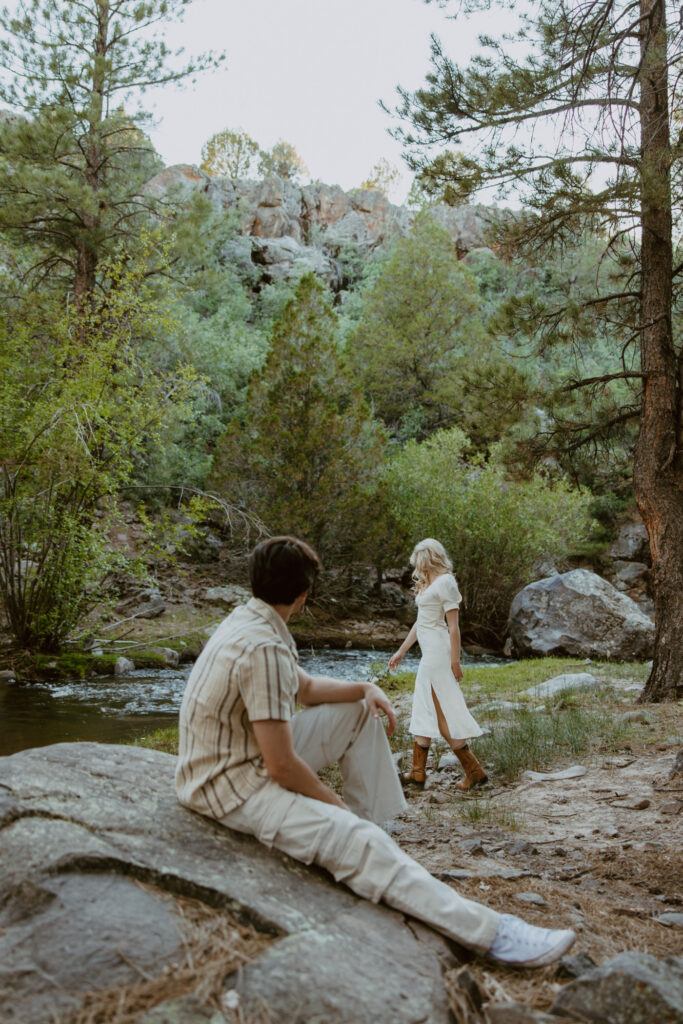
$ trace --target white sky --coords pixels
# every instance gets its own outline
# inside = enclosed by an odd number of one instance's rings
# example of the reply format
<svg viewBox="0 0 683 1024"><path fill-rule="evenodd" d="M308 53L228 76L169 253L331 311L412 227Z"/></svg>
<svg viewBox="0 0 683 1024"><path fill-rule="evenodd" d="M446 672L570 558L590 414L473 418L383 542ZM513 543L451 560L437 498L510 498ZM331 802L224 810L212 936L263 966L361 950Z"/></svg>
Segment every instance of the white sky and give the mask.
<svg viewBox="0 0 683 1024"><path fill-rule="evenodd" d="M434 4L426 5L419 0L193 0L181 25L170 25L165 33L170 46L184 45L190 55L211 49L228 51L224 69L203 74L195 86L167 87L144 98L145 107L151 102L158 125L151 138L166 163L198 163L203 142L222 128L245 129L264 148L270 148L280 137L293 144L309 168L311 177L349 189L361 183L381 156L403 169L400 146L387 133L391 119L378 108L379 98L393 106L396 84L412 89L421 85L428 69L430 33L435 32L446 42L449 54L464 63L475 49L478 32L497 34L514 23L498 10L473 22L447 20L446 12ZM395 197L402 200L411 180L406 170Z"/></svg>

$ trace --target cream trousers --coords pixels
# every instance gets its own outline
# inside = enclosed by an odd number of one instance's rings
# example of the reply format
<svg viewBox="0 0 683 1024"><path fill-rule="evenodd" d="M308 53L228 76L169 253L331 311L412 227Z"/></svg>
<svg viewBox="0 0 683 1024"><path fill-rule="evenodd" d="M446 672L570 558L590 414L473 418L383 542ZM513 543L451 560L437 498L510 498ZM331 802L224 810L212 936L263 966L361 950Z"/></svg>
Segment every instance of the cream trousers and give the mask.
<svg viewBox="0 0 683 1024"><path fill-rule="evenodd" d="M336 760L344 781L343 797L351 811L286 790L270 779L240 807L221 820L225 826L250 835L304 863L320 865L362 897L391 906L422 921L465 946L481 952L488 950L497 931L499 914L481 904L462 898L448 885L439 881L409 856L376 824L391 818L406 806L382 722L371 716L364 702L322 705L296 713L291 722L296 752L315 772Z"/></svg>

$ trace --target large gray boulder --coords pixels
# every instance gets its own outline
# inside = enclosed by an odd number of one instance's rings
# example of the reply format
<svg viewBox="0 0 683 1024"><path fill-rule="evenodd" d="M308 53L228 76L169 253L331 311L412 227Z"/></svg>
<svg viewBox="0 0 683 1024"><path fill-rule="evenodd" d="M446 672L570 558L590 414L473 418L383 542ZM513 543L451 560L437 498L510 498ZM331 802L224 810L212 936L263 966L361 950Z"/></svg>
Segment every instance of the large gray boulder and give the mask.
<svg viewBox="0 0 683 1024"><path fill-rule="evenodd" d="M0 1016L4 1024L40 1024L79 1009L85 992L132 985L144 977L156 978L185 958L176 900L189 896L249 924L272 940L263 953L225 983L238 991L246 1016L266 999L274 1020L324 1020L326 1024L371 1020L380 1024L445 1024L450 1018L442 978L443 968L458 965L451 948L444 938L395 912L360 899L316 869L308 868L178 806L173 789L174 757L142 748L73 742L30 750L0 759Z"/></svg>
<svg viewBox="0 0 683 1024"><path fill-rule="evenodd" d="M636 603L599 576L584 569L578 569L531 583L516 595L511 606L508 627L514 650L519 655L562 655L619 660L645 659L651 656L654 637L654 624L639 608Z"/></svg>
<svg viewBox="0 0 683 1024"><path fill-rule="evenodd" d="M606 963L584 973L561 990L553 1003L552 1012L569 1019L603 1024L683 1024L683 959L675 958L663 962L648 954L636 952L626 952Z"/></svg>

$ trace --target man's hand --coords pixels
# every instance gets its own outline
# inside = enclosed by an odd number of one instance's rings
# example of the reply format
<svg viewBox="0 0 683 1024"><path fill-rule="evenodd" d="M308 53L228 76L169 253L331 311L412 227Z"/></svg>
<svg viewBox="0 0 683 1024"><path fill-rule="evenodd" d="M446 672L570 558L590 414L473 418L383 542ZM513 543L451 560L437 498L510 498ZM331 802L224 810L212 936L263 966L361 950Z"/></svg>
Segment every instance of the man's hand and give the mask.
<svg viewBox="0 0 683 1024"><path fill-rule="evenodd" d="M392 705L380 687L371 683L366 685L364 697L368 708L374 718L378 718L381 710L387 715L388 721L388 726L387 733L390 737L394 732L397 724L395 714Z"/></svg>

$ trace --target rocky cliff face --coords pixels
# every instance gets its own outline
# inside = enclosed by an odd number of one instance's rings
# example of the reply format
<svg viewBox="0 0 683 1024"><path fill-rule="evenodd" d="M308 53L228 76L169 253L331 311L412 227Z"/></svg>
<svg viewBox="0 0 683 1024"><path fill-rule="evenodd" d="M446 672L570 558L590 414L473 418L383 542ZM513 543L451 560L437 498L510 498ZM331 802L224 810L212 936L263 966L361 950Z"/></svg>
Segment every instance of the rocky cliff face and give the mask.
<svg viewBox="0 0 683 1024"><path fill-rule="evenodd" d="M345 192L338 186L315 182L302 187L273 176L261 181L212 178L193 165L182 164L166 168L147 183L146 192L162 196L173 190L202 190L220 210L240 210L244 243L233 247L231 258L257 265L265 283L312 270L338 291L344 284L339 254L348 245L369 253L398 234L406 234L416 213L408 208L394 205L380 192L359 190ZM483 206L437 207L433 214L449 231L459 253L463 255L485 245L484 232L489 214Z"/></svg>

